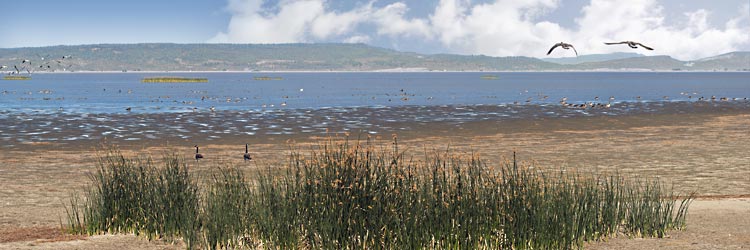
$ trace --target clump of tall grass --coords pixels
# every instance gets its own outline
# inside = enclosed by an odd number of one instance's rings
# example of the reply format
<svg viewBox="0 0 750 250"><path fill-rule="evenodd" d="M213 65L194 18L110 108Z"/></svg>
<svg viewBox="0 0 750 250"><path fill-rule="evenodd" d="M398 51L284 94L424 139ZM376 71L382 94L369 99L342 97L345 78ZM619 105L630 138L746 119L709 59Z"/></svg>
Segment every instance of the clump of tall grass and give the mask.
<svg viewBox="0 0 750 250"><path fill-rule="evenodd" d="M251 219L253 214L251 207L252 190L243 173L237 169L227 168L222 168L212 174L209 184L207 185L202 204L202 211L201 218L203 222L202 232L204 237L204 241L208 247L212 249L219 248L235 248L243 243L244 236L249 235L252 223Z"/></svg>
<svg viewBox="0 0 750 250"><path fill-rule="evenodd" d="M144 233L150 237L183 237L189 248L199 243L208 248L235 248L245 246L271 248L306 248L323 249L364 248L390 249L439 248L567 249L579 247L582 243L620 234L645 237L663 237L668 230L683 228L691 196L681 199L657 180L628 180L618 175L598 176L573 173L541 171L531 166L519 164L514 158L496 166L489 166L476 156L442 152L428 153L417 159L399 150L397 140L392 147L366 142L335 142L330 140L311 150L307 156L293 150L286 169L258 173L248 179L243 172L232 168L220 168L207 178L202 193L180 159L168 155L165 168L150 167L151 161L127 159L112 150L103 159L84 200L73 199L67 216L71 230L78 233L127 232ZM77 207L83 202L82 213Z"/></svg>
<svg viewBox="0 0 750 250"><path fill-rule="evenodd" d="M192 246L197 240L200 227L198 191L198 187L184 163L175 155L164 156L164 167L157 167L150 158L127 158L115 149L109 149L100 156L96 172L91 175L92 185L85 190L85 200L81 201L77 198L71 199L71 207L68 211L71 232L88 234L109 233L128 233L143 234L150 239L168 237L181 237L188 246Z"/></svg>
<svg viewBox="0 0 750 250"><path fill-rule="evenodd" d="M588 176L570 173L545 174L527 166L521 166L514 160L496 167L490 167L473 155L463 156L448 153L432 154L420 160L405 157L404 152L397 151L397 142L392 149L377 148L369 144L332 143L328 142L305 158L294 152L290 163L292 171L277 182L260 182L258 195L263 199L280 201L290 207L258 206L255 211L271 215L259 217L259 224L272 225L266 227L284 231L266 232L261 228L260 235L300 235L283 239L264 239L287 246L319 248L515 248L551 249L573 248L585 241L597 240L620 233L641 236L663 237L667 230L682 228L691 197L682 201L677 211L673 211L677 197L658 181L627 181L621 176Z"/></svg>

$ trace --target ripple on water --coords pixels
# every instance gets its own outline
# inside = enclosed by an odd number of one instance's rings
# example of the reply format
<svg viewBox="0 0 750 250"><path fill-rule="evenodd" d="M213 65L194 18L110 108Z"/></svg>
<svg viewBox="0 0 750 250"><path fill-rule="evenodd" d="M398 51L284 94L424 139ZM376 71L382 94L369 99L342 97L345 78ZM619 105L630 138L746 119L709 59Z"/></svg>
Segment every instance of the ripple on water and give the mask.
<svg viewBox="0 0 750 250"><path fill-rule="evenodd" d="M419 126L433 122L445 122L460 129L465 122L555 117L612 116L633 113L672 113L709 112L717 109L750 109L750 102L674 102L654 104L646 102L640 103L618 103L607 109L592 108L584 109L564 107L560 105L488 105L462 106L417 106L374 108L335 108L327 109L279 110L259 112L225 111L210 113L164 113L156 115L130 114L115 114L109 115L95 114L89 115L54 113L56 114L20 113L8 111L0 111L3 140L8 141L18 138L25 141L34 142L51 139L66 140L93 140L101 136L113 136L120 139L135 138L154 140L178 137L182 139L193 138L192 134L207 133L214 136L235 134L244 135L268 134L273 135L304 134L323 134L328 128L339 131L368 131L367 133L381 133L412 129L412 125ZM378 128L370 132L369 128Z"/></svg>

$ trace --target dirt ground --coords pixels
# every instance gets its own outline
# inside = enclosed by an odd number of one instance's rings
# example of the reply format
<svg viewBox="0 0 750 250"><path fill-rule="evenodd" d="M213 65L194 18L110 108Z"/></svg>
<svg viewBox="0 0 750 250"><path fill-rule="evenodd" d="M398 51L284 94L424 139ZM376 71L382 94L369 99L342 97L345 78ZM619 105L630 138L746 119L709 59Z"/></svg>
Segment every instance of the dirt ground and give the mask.
<svg viewBox="0 0 750 250"><path fill-rule="evenodd" d="M498 161L515 151L520 159L541 166L571 169L583 172L617 172L624 175L654 178L673 184L677 192L696 192L701 197L690 207L686 231L672 231L667 239L629 239L623 236L603 242L587 243L586 249L750 249L750 115L746 112L718 112L714 114L691 114L608 116L529 120L502 122L477 122L466 124L459 130L441 128L438 124L423 130L399 133L399 144L418 156L426 151L449 148L457 152L473 152L490 162ZM109 235L85 237L62 235L58 229L65 214L64 205L76 190L81 190L89 181L87 174L95 169L97 145L67 149L46 144L4 149L0 167L0 249L182 249L182 245L161 241L150 241L130 235ZM199 163L190 161L190 166L199 173L218 166L235 165L248 169L282 167L290 145L286 139L268 137L265 143L252 144L251 150L256 159L248 163L243 162L244 145L241 138L228 139L209 145L201 145L201 152L207 157ZM191 160L194 150L191 143L177 147L139 147L122 145L121 149L127 155L146 154L159 158L164 152L178 152ZM297 148L309 148L314 138L292 138ZM382 135L381 142L388 144L391 135Z"/></svg>

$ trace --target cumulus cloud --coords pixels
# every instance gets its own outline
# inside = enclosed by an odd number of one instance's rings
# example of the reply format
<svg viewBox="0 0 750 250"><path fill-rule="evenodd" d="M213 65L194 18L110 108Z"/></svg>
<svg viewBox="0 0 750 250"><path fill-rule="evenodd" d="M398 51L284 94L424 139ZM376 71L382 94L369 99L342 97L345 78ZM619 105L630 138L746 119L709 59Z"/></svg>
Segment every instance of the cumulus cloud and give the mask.
<svg viewBox="0 0 750 250"><path fill-rule="evenodd" d="M579 26L575 33L574 42L585 49L586 53L603 53L623 51L623 46L601 46L600 41L636 40L655 48L655 52L639 50L636 52L652 55L669 55L677 59L690 60L737 50L738 46L750 42L746 31L749 27L743 27L736 25L748 19L747 14L742 14L728 23L724 28L710 27L707 21L712 12L704 9L700 9L690 12L684 13L688 21L681 25L665 25L663 9L655 0L611 1L599 0L593 0L583 10L583 16L575 21Z"/></svg>
<svg viewBox="0 0 750 250"><path fill-rule="evenodd" d="M282 1L278 3L277 12L262 8L264 0L230 0L227 8L232 14L226 33L221 31L208 42L227 43L285 43L308 42L342 35L351 32L356 25L366 19L369 13L370 5L345 12L339 13L328 10L325 4L325 0Z"/></svg>
<svg viewBox="0 0 750 250"><path fill-rule="evenodd" d="M555 41L569 37L566 31L556 24L544 21L538 22L534 21L537 15L557 6L557 0L527 0L521 1L499 0L492 3L471 5L469 1L455 0L440 0L435 12L430 18L435 34L440 34L438 38L449 50L460 53L494 55L524 55L541 56L539 48L547 47L551 41Z"/></svg>
<svg viewBox="0 0 750 250"><path fill-rule="evenodd" d="M408 9L407 5L401 2L398 2L388 5L381 9L374 10L371 20L377 25L377 33L380 35L397 36L404 36L409 37L413 36L430 37L430 27L426 20L418 19L407 19L404 17Z"/></svg>
<svg viewBox="0 0 750 250"><path fill-rule="evenodd" d="M399 41L429 42L439 44L445 52L468 54L482 54L496 56L527 56L544 57L548 47L557 42L564 41L573 43L581 54L620 52L637 52L649 55L668 55L685 61L737 50L741 46L749 45L750 39L747 31L750 27L750 4L742 4L736 16L720 27L710 25L708 19L715 14L705 9L698 9L683 13L686 22L668 25L665 19L664 7L655 0L634 0L626 1L604 0L591 0L581 11L573 27L565 27L544 19L560 5L559 0L497 0L485 3L474 3L470 0L440 0L430 14L423 17L407 17L410 10L406 2L397 1L382 7L374 7L373 1L347 10L332 10L328 5L328 0L283 0L270 4L263 0L229 0L228 9L233 14L226 31L218 33L210 42L253 43L278 43L332 41L356 43L373 41L373 37L393 43ZM655 51L631 50L626 46L605 46L604 41L635 40L656 48ZM559 51L556 56L570 56L569 51ZM363 32L362 27L372 27L372 32Z"/></svg>

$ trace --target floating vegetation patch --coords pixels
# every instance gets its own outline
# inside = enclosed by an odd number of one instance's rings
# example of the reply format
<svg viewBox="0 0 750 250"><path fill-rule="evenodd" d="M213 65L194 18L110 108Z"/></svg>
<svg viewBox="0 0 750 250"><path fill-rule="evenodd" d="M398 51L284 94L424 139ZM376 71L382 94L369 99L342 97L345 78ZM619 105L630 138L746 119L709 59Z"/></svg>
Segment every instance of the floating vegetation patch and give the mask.
<svg viewBox="0 0 750 250"><path fill-rule="evenodd" d="M173 77L152 77L150 78L146 78L142 79L143 84L144 83L203 83L208 82L208 78L195 78Z"/></svg>
<svg viewBox="0 0 750 250"><path fill-rule="evenodd" d="M3 77L3 80L29 80L32 78L29 76L11 76L7 75Z"/></svg>
<svg viewBox="0 0 750 250"><path fill-rule="evenodd" d="M496 75L482 75L480 78L484 80L496 80L500 78Z"/></svg>
<svg viewBox="0 0 750 250"><path fill-rule="evenodd" d="M283 78L281 77L277 77L261 76L257 76L252 78L255 80L263 81L274 80L283 80Z"/></svg>

